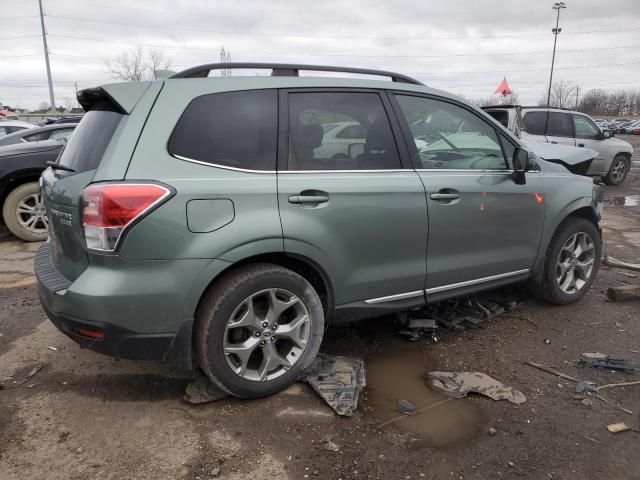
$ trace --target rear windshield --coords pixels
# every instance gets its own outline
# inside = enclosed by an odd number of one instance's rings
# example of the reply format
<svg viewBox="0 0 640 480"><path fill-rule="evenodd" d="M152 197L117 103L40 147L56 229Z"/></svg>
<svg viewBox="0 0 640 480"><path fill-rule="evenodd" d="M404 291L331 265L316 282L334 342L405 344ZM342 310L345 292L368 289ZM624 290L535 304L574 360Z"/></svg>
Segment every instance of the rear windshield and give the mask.
<svg viewBox="0 0 640 480"><path fill-rule="evenodd" d="M487 111L488 114L503 125L506 128L508 128L508 112L503 110L499 110L501 111Z"/></svg>
<svg viewBox="0 0 640 480"><path fill-rule="evenodd" d="M91 110L85 115L72 135L60 156L59 164L71 168L77 173L88 171L97 168L108 145L119 123L124 115L113 111L97 110Z"/></svg>

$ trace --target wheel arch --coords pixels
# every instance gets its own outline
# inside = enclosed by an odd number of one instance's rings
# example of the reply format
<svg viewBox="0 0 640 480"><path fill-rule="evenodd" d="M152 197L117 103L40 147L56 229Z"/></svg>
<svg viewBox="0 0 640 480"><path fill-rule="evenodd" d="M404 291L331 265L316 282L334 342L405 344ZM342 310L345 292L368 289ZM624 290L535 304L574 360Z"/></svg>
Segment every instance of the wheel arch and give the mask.
<svg viewBox="0 0 640 480"><path fill-rule="evenodd" d="M556 223L546 236L539 255L535 264L532 277L534 282L541 282L544 270L544 266L546 258L546 254L551 240L558 229L570 218L582 218L594 224L600 234L601 234L601 229L599 225L599 220L595 210L592 205L585 205L579 206L575 205L573 209L560 216L560 220Z"/></svg>
<svg viewBox="0 0 640 480"><path fill-rule="evenodd" d="M202 291L199 297L196 311L202 300L210 289L214 287L219 280L233 271L240 267L255 263L268 263L278 265L293 271L307 280L314 288L320 298L325 315L325 321L328 325L333 317L334 301L334 296L332 284L328 275L324 269L314 261L307 257L296 254L290 254L282 252L259 253L230 264L216 275Z"/></svg>
<svg viewBox="0 0 640 480"><path fill-rule="evenodd" d="M41 169L26 169L24 170L16 171L4 177L0 182L0 207L3 205L6 198L12 190L26 183L38 181L43 170Z"/></svg>

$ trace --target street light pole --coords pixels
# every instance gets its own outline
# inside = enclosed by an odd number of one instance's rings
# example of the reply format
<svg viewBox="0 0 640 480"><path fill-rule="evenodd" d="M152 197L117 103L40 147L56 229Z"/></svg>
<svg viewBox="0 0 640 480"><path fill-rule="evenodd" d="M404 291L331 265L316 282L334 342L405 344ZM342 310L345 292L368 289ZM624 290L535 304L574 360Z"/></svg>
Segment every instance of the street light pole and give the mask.
<svg viewBox="0 0 640 480"><path fill-rule="evenodd" d="M45 59L48 82L50 101L50 109L56 109L53 90L51 73L49 59L49 54L47 44L42 4L42 0L39 0L39 6L41 25L43 42Z"/></svg>
<svg viewBox="0 0 640 480"><path fill-rule="evenodd" d="M548 90L547 107L550 107L550 98L552 83L554 65L557 39L558 34L561 32L561 28L558 27L559 21L560 10L566 8L565 2L555 2L552 8L558 11L557 12L556 27L551 30L554 35L554 45L553 50L551 67L549 85Z"/></svg>

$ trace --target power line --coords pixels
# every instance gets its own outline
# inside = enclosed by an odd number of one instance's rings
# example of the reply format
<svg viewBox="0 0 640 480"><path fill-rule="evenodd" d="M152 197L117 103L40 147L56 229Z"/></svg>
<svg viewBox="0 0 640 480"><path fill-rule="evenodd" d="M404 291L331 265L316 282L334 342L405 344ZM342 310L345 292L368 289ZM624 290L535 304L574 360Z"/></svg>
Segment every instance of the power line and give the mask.
<svg viewBox="0 0 640 480"><path fill-rule="evenodd" d="M234 52L244 53L258 55L283 56L329 57L352 57L375 58L438 58L461 57L508 56L522 55L547 54L552 52L544 51L509 52L489 53L457 54L423 55L394 55L372 54L338 53L323 54L302 52L296 53L278 53L246 51L234 49ZM89 41L104 43L128 45L135 44L135 45L159 48L192 50L207 51L217 51L217 49L211 48L190 47L180 46L172 46L161 44L134 42L122 42L79 36L48 34L49 37ZM622 46L618 46L572 49L565 49L562 53L568 53L622 49L631 49L640 48L640 45L626 45Z"/></svg>
<svg viewBox="0 0 640 480"><path fill-rule="evenodd" d="M350 39L389 40L454 40L477 39L515 38L541 36L547 36L548 33L496 35L460 36L385 36L325 35L295 34L285 34L266 32L258 32L236 31L207 29L192 27L186 27L120 22L104 20L98 20L73 16L51 15L47 15L48 17L66 20L70 20L113 25L138 27L168 30L173 30L212 33L228 35L258 36L271 37L302 38ZM599 30L572 32L566 33L577 35L582 34L603 33L629 31L638 31L640 28Z"/></svg>

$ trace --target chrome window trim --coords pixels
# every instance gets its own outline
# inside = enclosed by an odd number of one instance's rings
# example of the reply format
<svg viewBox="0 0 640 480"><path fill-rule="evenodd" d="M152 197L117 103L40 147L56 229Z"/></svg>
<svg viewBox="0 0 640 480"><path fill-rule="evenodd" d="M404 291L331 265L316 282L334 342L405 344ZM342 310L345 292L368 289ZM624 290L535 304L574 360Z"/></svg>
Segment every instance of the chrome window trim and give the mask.
<svg viewBox="0 0 640 480"><path fill-rule="evenodd" d="M462 282L434 287L424 290L427 295L463 287L470 286L487 282L500 279L507 278L523 274L530 272L530 268L495 275Z"/></svg>
<svg viewBox="0 0 640 480"><path fill-rule="evenodd" d="M432 168L430 169L426 168L416 169L417 172L425 171L432 172L430 171L437 172L467 172L488 173L509 174L513 174L514 170L512 169L452 169L446 169Z"/></svg>
<svg viewBox="0 0 640 480"><path fill-rule="evenodd" d="M424 290L417 290L419 291L407 292L393 295L365 300L364 303L369 304L375 304L393 301L421 296L424 294Z"/></svg>
<svg viewBox="0 0 640 480"><path fill-rule="evenodd" d="M207 162L193 159L179 155L170 153L171 156L177 159L197 164L234 171L250 173L260 173L273 174L277 173L276 170L259 170L245 169L236 167L232 167L219 164L215 163Z"/></svg>

